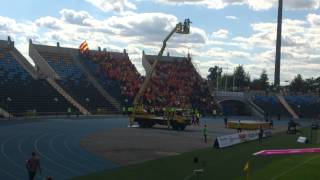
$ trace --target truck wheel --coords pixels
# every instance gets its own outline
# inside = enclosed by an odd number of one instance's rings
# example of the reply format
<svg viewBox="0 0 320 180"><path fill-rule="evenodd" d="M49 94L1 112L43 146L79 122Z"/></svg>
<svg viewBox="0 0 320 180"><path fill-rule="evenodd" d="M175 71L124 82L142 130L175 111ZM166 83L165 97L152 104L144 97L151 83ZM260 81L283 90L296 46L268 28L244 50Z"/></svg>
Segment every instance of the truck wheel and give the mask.
<svg viewBox="0 0 320 180"><path fill-rule="evenodd" d="M177 124L176 123L172 123L172 126L173 130L179 130L179 128Z"/></svg>
<svg viewBox="0 0 320 180"><path fill-rule="evenodd" d="M181 124L180 126L180 130L183 131L185 130L186 126L185 124Z"/></svg>
<svg viewBox="0 0 320 180"><path fill-rule="evenodd" d="M146 128L146 124L142 122L139 122L139 127L142 128Z"/></svg>
<svg viewBox="0 0 320 180"><path fill-rule="evenodd" d="M145 125L149 128L151 128L155 125L152 123L148 123Z"/></svg>

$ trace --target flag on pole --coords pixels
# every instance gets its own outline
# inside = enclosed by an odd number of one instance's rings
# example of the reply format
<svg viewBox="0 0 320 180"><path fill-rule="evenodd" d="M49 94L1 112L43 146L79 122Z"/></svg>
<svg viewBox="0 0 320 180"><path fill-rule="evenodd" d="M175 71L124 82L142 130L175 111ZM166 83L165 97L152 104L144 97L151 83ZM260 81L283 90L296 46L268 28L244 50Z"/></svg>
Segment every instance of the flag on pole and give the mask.
<svg viewBox="0 0 320 180"><path fill-rule="evenodd" d="M246 172L246 180L249 180L249 171L250 165L248 160L247 163L245 165L243 170Z"/></svg>
<svg viewBox="0 0 320 180"><path fill-rule="evenodd" d="M245 165L243 170L246 171L250 170L249 169L249 160Z"/></svg>
<svg viewBox="0 0 320 180"><path fill-rule="evenodd" d="M82 54L83 54L89 51L88 42L87 44L86 39L83 43L81 43L80 47L79 47L81 55Z"/></svg>

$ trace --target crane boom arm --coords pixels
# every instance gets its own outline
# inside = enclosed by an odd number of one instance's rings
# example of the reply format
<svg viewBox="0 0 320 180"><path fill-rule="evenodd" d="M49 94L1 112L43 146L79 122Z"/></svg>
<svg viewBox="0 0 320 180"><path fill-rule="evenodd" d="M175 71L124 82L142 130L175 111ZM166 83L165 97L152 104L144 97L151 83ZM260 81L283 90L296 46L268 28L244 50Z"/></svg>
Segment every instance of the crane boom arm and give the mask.
<svg viewBox="0 0 320 180"><path fill-rule="evenodd" d="M166 47L166 44L167 42L176 31L178 26L176 25L174 29L170 32L166 38L164 39L162 47L158 54L158 58L155 60L150 69L149 73L146 74L146 78L140 88L137 94L134 99L133 104L134 106L138 105L139 101L143 95L146 89L147 85L151 79L155 71L156 65L158 64L159 58L161 58Z"/></svg>
<svg viewBox="0 0 320 180"><path fill-rule="evenodd" d="M134 108L135 109L142 99L141 98L145 92L146 88L152 77L155 71L157 65L165 50L167 41L169 40L174 33L187 34L191 33L190 32L190 25L191 21L188 19L187 18L184 22L184 24L182 23L178 23L174 28L167 36L164 40L163 43L161 50L159 51L157 59L154 61L150 69L151 70L146 73L146 78L142 84L136 96L135 97L133 102Z"/></svg>

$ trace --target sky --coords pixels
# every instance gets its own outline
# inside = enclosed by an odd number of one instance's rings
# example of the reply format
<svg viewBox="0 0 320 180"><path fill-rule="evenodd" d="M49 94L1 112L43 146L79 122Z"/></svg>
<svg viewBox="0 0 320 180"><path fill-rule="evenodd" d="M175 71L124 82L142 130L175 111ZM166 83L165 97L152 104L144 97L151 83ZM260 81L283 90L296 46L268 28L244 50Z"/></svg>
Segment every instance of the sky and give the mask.
<svg viewBox="0 0 320 180"><path fill-rule="evenodd" d="M250 73L252 79L258 78L264 68L267 72L271 83L273 82L275 54L277 14L278 0L272 0L66 0L11 0L2 2L0 8L0 39L6 39L9 35L15 42L15 46L31 61L28 55L28 40L32 39L34 43L54 45L59 42L62 47L79 47L80 43L87 39L90 49L105 48L109 51L122 51L126 49L132 61L140 72L144 74L141 60L143 50L148 54L157 54L165 37L177 23L189 18L192 22L190 35L176 34L169 40L165 54L169 52L171 56L186 56L190 53L195 66L203 77L208 76L208 69L216 65L222 67L225 73L231 73L236 66L241 65ZM284 0L282 48L281 71L281 84L285 84L289 80L293 79L296 74L302 74L303 78L319 77L320 63L320 0Z"/></svg>

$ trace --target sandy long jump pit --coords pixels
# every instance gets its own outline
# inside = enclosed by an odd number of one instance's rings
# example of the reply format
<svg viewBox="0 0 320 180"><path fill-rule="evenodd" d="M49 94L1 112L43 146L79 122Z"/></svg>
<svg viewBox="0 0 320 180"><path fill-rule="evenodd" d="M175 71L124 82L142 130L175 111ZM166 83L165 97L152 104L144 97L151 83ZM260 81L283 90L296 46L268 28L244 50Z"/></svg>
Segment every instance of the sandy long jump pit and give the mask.
<svg viewBox="0 0 320 180"><path fill-rule="evenodd" d="M172 155L177 155L181 153L213 146L213 141L218 134L225 134L231 131L220 126L219 131L213 131L213 129L217 129L216 125L208 125L208 143L204 143L202 135L202 127L188 126L185 131L177 131L169 130L162 126L155 126L155 128L144 129L140 128L121 128L92 134L85 138L81 142L81 146L87 150L121 165L125 165L138 163L149 160Z"/></svg>
<svg viewBox="0 0 320 180"><path fill-rule="evenodd" d="M207 122L208 130L208 143L204 143L202 132L203 125L199 126L188 126L185 131L175 131L166 129L164 126L155 126L155 128L144 129L142 128L122 128L103 131L92 134L82 139L81 146L85 149L91 152L114 162L120 165L126 165L138 163L166 156L175 155L182 153L213 146L214 139L218 136L235 133L237 131L233 129L226 129L222 123L217 123L217 121ZM277 126L273 132L281 131L285 130L285 126Z"/></svg>

